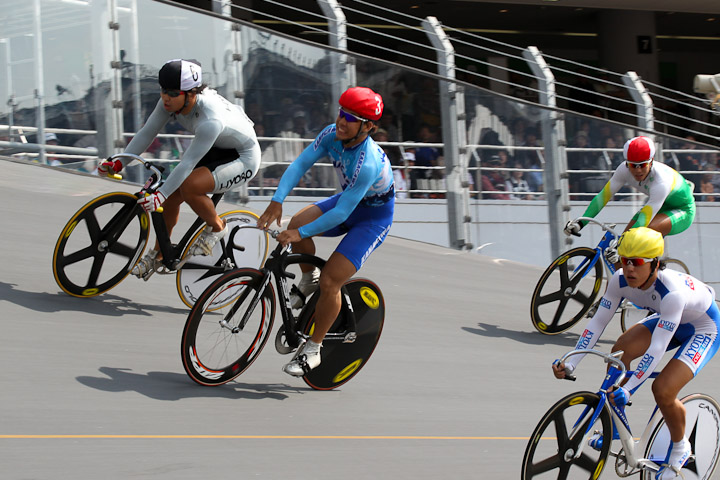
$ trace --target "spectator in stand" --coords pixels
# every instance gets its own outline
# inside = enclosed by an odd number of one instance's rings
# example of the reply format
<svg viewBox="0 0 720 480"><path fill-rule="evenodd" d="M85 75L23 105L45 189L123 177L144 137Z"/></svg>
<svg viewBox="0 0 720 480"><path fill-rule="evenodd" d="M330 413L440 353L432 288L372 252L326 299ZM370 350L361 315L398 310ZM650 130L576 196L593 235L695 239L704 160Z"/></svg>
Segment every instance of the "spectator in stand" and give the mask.
<svg viewBox="0 0 720 480"><path fill-rule="evenodd" d="M492 156L482 171L481 178L481 190L482 188L481 198L486 199L497 199L508 200L510 197L505 190L506 186L504 177L497 168L500 168L502 161L499 155Z"/></svg>
<svg viewBox="0 0 720 480"><path fill-rule="evenodd" d="M379 123L379 128L385 130L387 134L388 141L396 142L400 141L400 133L394 113L390 110L386 109Z"/></svg>
<svg viewBox="0 0 720 480"><path fill-rule="evenodd" d="M524 168L522 162L517 161L513 164L513 168L518 169L510 172L510 176L508 180L506 180L506 191L510 192L509 198L515 200L524 200L533 199L533 196L528 194L530 191L529 185L525 178L525 172L520 169Z"/></svg>
<svg viewBox="0 0 720 480"><path fill-rule="evenodd" d="M431 167L438 166L438 159L441 154L440 150L436 147L428 146L422 146L415 149L415 166L424 168L417 168L412 171L411 176L411 190L421 189L420 184L425 185L424 181L433 178L433 173ZM438 143L437 132L434 128L427 125L422 125L418 131L418 142L423 143ZM412 196L418 198L427 198L429 195L422 193L417 193Z"/></svg>
<svg viewBox="0 0 720 480"><path fill-rule="evenodd" d="M592 174L585 172L577 172L581 170L598 170L600 167L597 156L593 152L585 151L569 151L567 154L567 163L569 174L569 187L570 193L584 193L588 191L585 179ZM573 141L572 147L579 148L589 148L588 135L581 129L576 135ZM580 197L572 199L582 199Z"/></svg>
<svg viewBox="0 0 720 480"><path fill-rule="evenodd" d="M59 145L58 138L55 133L45 133L45 145ZM58 166L63 164L64 162L60 161L60 159L54 156L48 155L47 154L46 159L48 164L52 166Z"/></svg>
<svg viewBox="0 0 720 480"><path fill-rule="evenodd" d="M701 156L691 151L696 149L695 138L692 134L685 137L686 141L680 146L680 149L689 151L678 154L679 167L680 173L689 181L695 184L694 193L700 193L700 186L702 179L702 174L692 173L701 171Z"/></svg>
<svg viewBox="0 0 720 480"><path fill-rule="evenodd" d="M415 160L415 154L411 151L405 151L403 154L403 161L395 162L391 159L391 164L393 168L393 173L395 185L395 196L399 199L403 199L408 197L408 193L409 183L406 172L405 165L410 166L414 166Z"/></svg>

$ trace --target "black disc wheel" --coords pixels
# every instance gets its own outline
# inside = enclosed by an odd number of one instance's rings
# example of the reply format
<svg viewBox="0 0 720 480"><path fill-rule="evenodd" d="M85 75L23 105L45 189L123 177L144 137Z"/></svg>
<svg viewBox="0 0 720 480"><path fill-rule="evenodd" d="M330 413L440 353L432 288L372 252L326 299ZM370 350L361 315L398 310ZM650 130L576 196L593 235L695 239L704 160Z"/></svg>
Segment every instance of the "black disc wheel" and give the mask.
<svg viewBox="0 0 720 480"><path fill-rule="evenodd" d="M63 229L57 241L53 256L53 271L56 282L62 290L71 295L79 297L91 297L105 292L120 283L129 273L142 254L148 241L150 222L149 217L137 203L136 196L128 193L116 192L104 195L91 201L81 208L70 220Z"/></svg>
<svg viewBox="0 0 720 480"><path fill-rule="evenodd" d="M580 247L570 250L556 259L545 271L542 275L536 286L531 299L531 319L534 326L541 334L553 335L566 331L582 319L592 305L602 285L603 275L603 269L602 262L596 256L596 250L586 247Z"/></svg>
<svg viewBox="0 0 720 480"><path fill-rule="evenodd" d="M521 480L535 480L553 479L562 480L575 479L587 479L594 480L599 478L606 464L612 440L612 423L609 411L605 407L596 393L588 392L578 392L569 395L557 402L542 418L531 436L524 455L521 474ZM589 444L589 440L595 436L595 448ZM597 409L601 409L598 416L592 421Z"/></svg>

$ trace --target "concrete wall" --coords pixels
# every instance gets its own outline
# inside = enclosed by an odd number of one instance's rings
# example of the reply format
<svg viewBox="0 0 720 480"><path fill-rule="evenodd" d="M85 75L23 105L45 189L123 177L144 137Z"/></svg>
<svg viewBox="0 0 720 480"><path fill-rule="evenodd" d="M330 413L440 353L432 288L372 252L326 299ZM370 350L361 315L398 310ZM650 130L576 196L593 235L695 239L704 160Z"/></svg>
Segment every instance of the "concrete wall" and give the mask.
<svg viewBox="0 0 720 480"><path fill-rule="evenodd" d="M546 267L552 260L550 253L547 206L543 201L496 201L474 201L471 205L471 215L470 240L476 253L542 267ZM720 209L714 203L699 203L695 222L688 230L677 236L667 237L666 249L667 255L685 261L692 274L720 289L720 273L716 270L720 262ZM447 217L447 208L444 200L397 200L394 223L390 235L445 246L449 244ZM617 224L620 231L643 204L631 201L616 201L607 205L599 215L599 220ZM583 231L580 238L573 237L572 244L567 244L567 249L577 246L595 246L602 235L600 228L589 224ZM284 215L288 217L315 199L308 197L290 197L284 204ZM254 211L262 213L270 198L252 197L249 207ZM582 215L588 202L571 202L570 218L575 218Z"/></svg>

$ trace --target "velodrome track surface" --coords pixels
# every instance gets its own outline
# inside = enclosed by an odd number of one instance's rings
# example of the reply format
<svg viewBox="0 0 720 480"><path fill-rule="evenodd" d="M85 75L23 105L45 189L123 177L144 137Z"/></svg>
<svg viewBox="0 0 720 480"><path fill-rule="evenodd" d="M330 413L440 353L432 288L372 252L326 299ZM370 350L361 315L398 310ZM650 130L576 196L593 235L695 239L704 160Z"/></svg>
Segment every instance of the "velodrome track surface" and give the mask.
<svg viewBox="0 0 720 480"><path fill-rule="evenodd" d="M271 342L250 369L231 384L213 388L197 386L185 375L178 350L187 310L177 296L173 276L155 276L146 283L131 277L103 296L83 300L63 294L53 279L51 260L56 238L71 215L91 198L110 191L135 191L138 187L36 165L0 160L0 205L3 227L0 244L1 383L0 388L0 479L197 479L255 478L278 479L517 479L527 439L541 416L557 399L572 391L597 388L603 366L587 359L576 383L553 380L549 363L574 345L580 326L553 338L534 332L529 319L529 298L542 269L391 237L370 259L359 275L375 280L383 290L387 307L386 325L378 347L364 371L338 391L317 392L279 370L287 358L276 353ZM703 391L720 398L718 379L720 360L715 360L686 391ZM646 387L636 394L630 415L638 435L650 411L650 389ZM614 323L599 346L607 349L620 330ZM335 241L320 239L318 254L329 254ZM602 478L616 478L611 464ZM186 226L191 216L188 212L180 223Z"/></svg>

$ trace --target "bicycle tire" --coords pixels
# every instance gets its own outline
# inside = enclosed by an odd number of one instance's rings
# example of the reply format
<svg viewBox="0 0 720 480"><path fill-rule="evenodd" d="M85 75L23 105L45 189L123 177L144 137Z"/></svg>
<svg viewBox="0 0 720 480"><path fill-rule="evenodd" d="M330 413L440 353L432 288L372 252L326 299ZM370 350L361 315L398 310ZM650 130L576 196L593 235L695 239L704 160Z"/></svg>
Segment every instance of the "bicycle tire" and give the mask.
<svg viewBox="0 0 720 480"><path fill-rule="evenodd" d="M568 251L554 260L552 264L544 271L535 288L531 298L530 314L533 326L541 333L548 335L556 335L569 329L582 319L592 305L601 287L603 276L603 267L600 259L592 263L597 250L587 247L578 247ZM582 265L583 269L590 268L594 269L594 276L591 271L583 279L579 269L572 277L569 271L571 267L574 271ZM580 304L580 309L570 311L569 315L564 315L570 299ZM578 266L572 265L578 261ZM557 302L557 308L552 306ZM546 284L550 290L545 289Z"/></svg>
<svg viewBox="0 0 720 480"><path fill-rule="evenodd" d="M261 268L267 257L269 245L269 236L267 232L256 228L243 228L233 231L235 227L255 226L259 217L255 213L244 210L233 210L218 215L227 222L230 235L223 240L229 243L231 235L235 244L240 244L246 249L242 251L236 248L226 249L232 252L232 261L235 268ZM186 306L192 307L197 299L213 281L223 273L210 274L207 270L199 268L186 269L182 268L176 274L176 286L179 297ZM219 265L224 255L220 241L214 247L212 255L206 256L195 256L191 258L192 263L202 265ZM189 249L193 245L205 226L203 225L196 230L183 250L181 258L185 258L188 254Z"/></svg>
<svg viewBox="0 0 720 480"><path fill-rule="evenodd" d="M695 455L694 461L690 461L681 471L685 480L710 480L716 468L720 454L720 405L710 396L703 394L692 394L680 399L686 410L686 435L692 446L692 450ZM645 452L645 457L659 463L664 459L670 445L670 435L664 420L661 416L657 416L657 424L651 431ZM641 474L641 480L654 480L655 473L645 470Z"/></svg>
<svg viewBox="0 0 720 480"><path fill-rule="evenodd" d="M275 311L275 296L272 284L268 283L258 303L250 313L249 319L242 329L236 332L232 331L248 311L251 301L263 283L265 276L260 270L247 268L228 271L215 280L200 296L188 315L183 332L181 343L181 355L184 369L190 378L200 385L215 386L225 384L240 375L255 361L266 344L273 326ZM234 302L218 301L218 296L225 296L233 298ZM218 308L209 308L215 301L225 306ZM223 318L228 322L228 328L224 327L219 323Z"/></svg>
<svg viewBox="0 0 720 480"><path fill-rule="evenodd" d="M573 458L582 442L587 440L586 432L593 413L598 407L600 400L598 394L586 390L570 394L560 400L547 411L538 424L530 438L524 454L521 475L522 480L539 479L552 479L585 478L585 473L590 480L598 479L606 464L612 441L612 422L610 413L604 405L600 406L602 410L591 428L591 432L599 428L603 435L602 447L599 451L594 449L585 443L582 447L582 453L578 459ZM578 422L578 427L572 428Z"/></svg>
<svg viewBox="0 0 720 480"><path fill-rule="evenodd" d="M150 222L149 217L137 204L137 196L123 192L113 192L93 199L78 210L64 227L56 243L53 255L53 272L56 282L65 293L77 297L92 297L106 292L121 282L130 272L141 256L148 242ZM112 224L121 220L121 213L132 208L132 213L128 216L126 226ZM118 239L106 238L112 235L119 229Z"/></svg>
<svg viewBox="0 0 720 480"><path fill-rule="evenodd" d="M625 332L628 325L631 326L637 323L651 313L644 309L639 308L626 300L620 305L620 318L621 330ZM668 268L689 274L689 269L685 263L678 259L671 258L664 259L667 268Z"/></svg>
<svg viewBox="0 0 720 480"><path fill-rule="evenodd" d="M352 343L343 343L342 341L325 339L323 343L321 364L302 377L306 384L316 390L330 390L340 387L355 377L366 364L373 353L379 341L384 324L385 306L384 299L378 286L370 280L359 278L348 280L345 286L350 297L357 328L357 339ZM320 293L316 292L309 301L299 323L302 332L307 335L311 335L314 326L315 308ZM346 315L342 309L339 316L330 328L329 334L346 331Z"/></svg>

